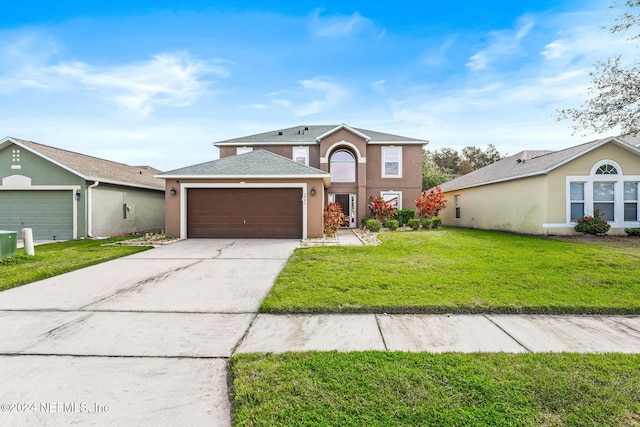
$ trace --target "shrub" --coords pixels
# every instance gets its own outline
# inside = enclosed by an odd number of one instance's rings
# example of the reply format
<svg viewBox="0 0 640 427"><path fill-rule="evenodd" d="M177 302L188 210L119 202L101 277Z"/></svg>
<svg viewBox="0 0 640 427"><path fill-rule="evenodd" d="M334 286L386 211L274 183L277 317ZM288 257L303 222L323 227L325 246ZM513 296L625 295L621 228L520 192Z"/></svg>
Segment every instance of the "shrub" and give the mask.
<svg viewBox="0 0 640 427"><path fill-rule="evenodd" d="M435 229L440 227L442 223L441 217L435 216L431 218L431 227Z"/></svg>
<svg viewBox="0 0 640 427"><path fill-rule="evenodd" d="M584 233L588 234L601 235L605 234L610 229L610 225L601 215L600 210L595 210L594 215L592 216L583 216L577 223L575 227L575 231Z"/></svg>
<svg viewBox="0 0 640 427"><path fill-rule="evenodd" d="M415 218L408 220L407 224L410 228L414 230L418 230L420 228L421 222L419 219Z"/></svg>
<svg viewBox="0 0 640 427"><path fill-rule="evenodd" d="M415 210L411 209L402 209L396 211L396 217L398 221L400 226L402 226L407 225L409 220L415 218Z"/></svg>
<svg viewBox="0 0 640 427"><path fill-rule="evenodd" d="M392 218L395 214L396 208L388 202L381 196L376 197L370 196L369 199L369 208L373 217L377 219L382 222Z"/></svg>
<svg viewBox="0 0 640 427"><path fill-rule="evenodd" d="M440 187L437 186L427 191L423 191L420 197L416 201L416 208L419 219L429 218L438 214L440 210L447 206L447 201L444 197Z"/></svg>
<svg viewBox="0 0 640 427"><path fill-rule="evenodd" d="M324 222L325 234L330 237L332 237L336 235L338 229L341 227L345 220L345 216L340 205L336 203L329 203L326 207L324 213Z"/></svg>
<svg viewBox="0 0 640 427"><path fill-rule="evenodd" d="M366 217L362 217L361 220L361 227L364 228L365 228L366 224L366 222L370 219L372 218Z"/></svg>
<svg viewBox="0 0 640 427"><path fill-rule="evenodd" d="M624 230L625 232L628 236L640 236L640 228L625 228Z"/></svg>
<svg viewBox="0 0 640 427"><path fill-rule="evenodd" d="M421 221L421 227L424 229L429 229L432 227L432 223L430 218L426 218Z"/></svg>
<svg viewBox="0 0 640 427"><path fill-rule="evenodd" d="M381 226L381 222L379 220L375 219L368 219L365 223L365 228L370 231L372 232L376 232L380 231Z"/></svg>
<svg viewBox="0 0 640 427"><path fill-rule="evenodd" d="M399 225L399 221L397 220L392 219L386 221L385 226L386 227L391 231L396 231Z"/></svg>

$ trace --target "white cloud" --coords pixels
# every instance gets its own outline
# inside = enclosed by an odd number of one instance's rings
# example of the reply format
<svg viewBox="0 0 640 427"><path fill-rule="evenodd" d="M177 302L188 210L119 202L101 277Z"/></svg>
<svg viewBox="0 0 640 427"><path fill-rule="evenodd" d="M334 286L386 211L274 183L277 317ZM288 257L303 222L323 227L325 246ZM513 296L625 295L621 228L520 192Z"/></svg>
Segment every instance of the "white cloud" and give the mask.
<svg viewBox="0 0 640 427"><path fill-rule="evenodd" d="M311 79L298 81L299 87L275 92L266 95L271 98L271 104L283 107L291 111L294 117L302 117L317 114L328 110L337 106L344 100L349 97L349 92L340 85L324 77L316 77Z"/></svg>
<svg viewBox="0 0 640 427"><path fill-rule="evenodd" d="M384 92L386 91L385 86L386 80L381 80L375 81L369 84L374 89L379 92Z"/></svg>
<svg viewBox="0 0 640 427"><path fill-rule="evenodd" d="M311 28L314 35L318 37L337 38L347 37L363 31L366 27L373 26L372 22L368 19L363 17L358 11L349 16L342 16L321 17L322 9L316 9L312 15ZM378 31L378 37L383 37L385 33L384 30Z"/></svg>
<svg viewBox="0 0 640 427"><path fill-rule="evenodd" d="M585 59L592 63L599 59L610 56L615 52L619 54L627 53L634 56L637 54L637 46L633 43L627 42L623 37L610 35L603 30L593 26L585 26L568 29L562 32L562 37L554 40L544 46L540 53L547 61L558 61L562 63L568 63L578 59Z"/></svg>
<svg viewBox="0 0 640 427"><path fill-rule="evenodd" d="M297 116L308 116L325 110L338 104L348 96L348 91L344 89L339 85L325 80L321 78L315 78L308 80L303 80L299 82L303 88L316 92L320 92L324 95L320 99L316 99L296 109L295 114Z"/></svg>
<svg viewBox="0 0 640 427"><path fill-rule="evenodd" d="M64 63L50 68L53 72L88 89L102 92L103 95L128 109L136 111L143 115L150 115L156 107L163 105L178 107L183 107L191 104L206 91L206 84L202 79L203 75L214 74L220 77L227 77L229 74L227 70L219 66L213 67L200 61L195 61L186 54L163 53L154 56L151 60L137 64L112 67L98 68L79 62Z"/></svg>
<svg viewBox="0 0 640 427"><path fill-rule="evenodd" d="M531 31L534 26L534 22L528 17L522 17L518 26L515 30L494 31L489 34L491 41L488 46L470 57L466 65L473 71L477 71L485 69L490 63L501 58L519 53L521 49L521 40Z"/></svg>

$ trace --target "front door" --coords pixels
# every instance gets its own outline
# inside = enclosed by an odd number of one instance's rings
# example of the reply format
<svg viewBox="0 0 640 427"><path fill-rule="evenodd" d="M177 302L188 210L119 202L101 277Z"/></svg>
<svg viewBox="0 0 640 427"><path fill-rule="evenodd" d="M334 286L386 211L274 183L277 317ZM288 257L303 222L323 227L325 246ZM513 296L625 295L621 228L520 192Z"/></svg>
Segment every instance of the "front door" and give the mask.
<svg viewBox="0 0 640 427"><path fill-rule="evenodd" d="M343 223L343 227L353 228L356 227L356 194L349 194L335 193L334 196L334 202L340 205L345 216L345 222Z"/></svg>

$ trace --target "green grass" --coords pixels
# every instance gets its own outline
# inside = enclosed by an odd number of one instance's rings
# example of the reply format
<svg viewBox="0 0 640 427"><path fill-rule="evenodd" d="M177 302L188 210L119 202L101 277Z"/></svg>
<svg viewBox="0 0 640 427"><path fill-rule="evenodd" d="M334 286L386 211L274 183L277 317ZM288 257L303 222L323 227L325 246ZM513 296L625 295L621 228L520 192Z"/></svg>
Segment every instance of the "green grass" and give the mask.
<svg viewBox="0 0 640 427"><path fill-rule="evenodd" d="M348 353L313 353L253 354L237 355L231 359L233 426L562 426L640 426L640 355L606 354L601 355L571 354L441 354L374 352Z"/></svg>
<svg viewBox="0 0 640 427"><path fill-rule="evenodd" d="M467 229L439 229L428 231L384 233L380 235L382 245L359 247L322 247L298 249L290 259L261 307L261 312L294 313L337 312L436 313L532 313L579 314L640 314L640 248L636 239L629 239L629 243L610 243L595 239L589 243L562 241L555 239Z"/></svg>
<svg viewBox="0 0 640 427"><path fill-rule="evenodd" d="M149 246L128 246L112 245L123 238L102 240L92 240L88 239L54 243L39 245L34 248L35 256L24 255L23 249L18 249L16 256L0 259L0 291L8 289L68 272L149 249Z"/></svg>

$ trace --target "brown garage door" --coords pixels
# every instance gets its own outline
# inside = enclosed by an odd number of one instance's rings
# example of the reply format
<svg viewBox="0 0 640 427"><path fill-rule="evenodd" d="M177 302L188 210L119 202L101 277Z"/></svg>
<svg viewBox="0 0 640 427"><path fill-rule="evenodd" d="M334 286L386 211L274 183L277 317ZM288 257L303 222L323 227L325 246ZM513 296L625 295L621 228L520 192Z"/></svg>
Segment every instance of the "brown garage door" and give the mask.
<svg viewBox="0 0 640 427"><path fill-rule="evenodd" d="M298 188L254 188L248 189L226 188L195 188L187 190L187 238L302 238L302 190Z"/></svg>

